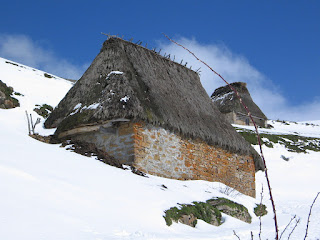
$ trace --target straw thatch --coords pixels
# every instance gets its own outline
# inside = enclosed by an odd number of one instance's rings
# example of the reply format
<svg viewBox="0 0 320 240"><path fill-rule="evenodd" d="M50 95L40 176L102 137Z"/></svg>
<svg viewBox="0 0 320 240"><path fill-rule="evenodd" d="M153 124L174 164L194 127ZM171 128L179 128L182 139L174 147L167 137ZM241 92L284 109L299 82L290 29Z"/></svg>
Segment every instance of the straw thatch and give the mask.
<svg viewBox="0 0 320 240"><path fill-rule="evenodd" d="M233 111L237 113L241 113L247 116L247 112L236 96L232 89L228 85L215 89L211 97L213 101L219 109L221 113L229 113ZM235 82L230 84L234 88L236 89L242 99L244 103L248 108L254 117L263 119L267 120L267 118L260 108L256 105L252 99L250 94L246 86L246 83L242 82Z"/></svg>
<svg viewBox="0 0 320 240"><path fill-rule="evenodd" d="M114 119L129 119L133 121L144 121L165 128L181 135L186 138L201 139L208 143L233 152L254 155L256 170L263 169L263 164L258 154L233 128L224 118L211 101L201 84L197 73L150 50L118 38L111 38L104 42L102 49L89 68L68 93L49 117L45 123L46 127L58 127L56 134L81 126L98 124Z"/></svg>

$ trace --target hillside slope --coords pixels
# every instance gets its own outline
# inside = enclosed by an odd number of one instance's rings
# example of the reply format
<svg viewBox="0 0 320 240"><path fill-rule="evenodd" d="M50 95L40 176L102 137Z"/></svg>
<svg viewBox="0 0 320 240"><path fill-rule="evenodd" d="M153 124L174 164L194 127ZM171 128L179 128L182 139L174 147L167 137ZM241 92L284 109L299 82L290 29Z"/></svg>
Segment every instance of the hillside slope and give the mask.
<svg viewBox="0 0 320 240"><path fill-rule="evenodd" d="M264 183L264 202L268 208L269 214L263 218L262 239L274 237L272 215L263 172L257 172L257 199L248 197L226 188L223 184L203 181L180 181L151 176L147 178L132 174L131 171L115 168L98 161L93 157L85 157L69 151L57 145L51 145L36 141L28 136L27 123L25 109L35 117L39 117L33 110L36 104L48 104L55 107L70 88L72 83L47 73L0 58L0 79L24 96L17 96L21 106L10 110L0 109L0 221L0 239L16 240L25 239L44 239L48 240L65 239L89 240L96 239L234 239L233 230L243 239L249 239L251 230L258 239L259 219L252 213L256 203L260 202L259 190ZM319 190L320 153L312 151L305 153L289 152L284 145L277 143L272 148L264 147L278 212L279 226L282 231L295 213L302 219L291 239L303 239L310 204ZM252 224L248 224L223 214L224 224L217 228L200 220L195 229L176 222L168 228L163 218L164 211L180 203L190 203L194 201L204 201L213 197L225 197L244 204L253 218ZM318 239L320 235L320 201L315 204L310 225L309 239ZM300 129L298 134L314 134L315 130L310 130L310 126L297 123ZM51 134L53 130L42 129L43 118L35 130L43 134ZM274 132L284 132L282 127L275 124ZM286 239L292 228L292 224L284 235ZM284 161L280 155L288 157L290 161ZM222 194L227 191L229 195Z"/></svg>

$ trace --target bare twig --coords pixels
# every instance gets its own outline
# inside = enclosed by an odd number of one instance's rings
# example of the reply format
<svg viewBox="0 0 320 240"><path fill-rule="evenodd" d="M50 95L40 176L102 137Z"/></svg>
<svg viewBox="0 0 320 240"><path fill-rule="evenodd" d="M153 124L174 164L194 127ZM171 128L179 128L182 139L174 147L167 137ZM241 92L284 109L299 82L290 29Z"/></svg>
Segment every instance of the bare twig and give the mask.
<svg viewBox="0 0 320 240"><path fill-rule="evenodd" d="M34 126L33 121L31 113L30 115L31 129L32 134L34 134Z"/></svg>
<svg viewBox="0 0 320 240"><path fill-rule="evenodd" d="M297 221L297 218L296 221L295 225L292 230L288 236L288 240L289 240L293 232L299 223L300 221L300 217Z"/></svg>
<svg viewBox="0 0 320 240"><path fill-rule="evenodd" d="M295 216L291 218L291 219L287 225L282 232L279 239L280 240L282 236L291 223L296 217L296 214Z"/></svg>
<svg viewBox="0 0 320 240"><path fill-rule="evenodd" d="M101 34L107 36L109 40L109 38L117 38L117 36L115 35L113 35L101 32Z"/></svg>
<svg viewBox="0 0 320 240"><path fill-rule="evenodd" d="M274 215L275 233L276 234L275 239L278 240L279 238L279 234L277 218L275 204L273 198L271 186L270 181L268 175L268 171L266 166L266 162L264 156L262 148L261 140L257 125L256 124L252 116L250 111L243 101L236 89L229 84L224 78L211 67L206 63L200 59L192 52L187 48L168 37L167 35L163 34L168 40L177 45L181 47L187 51L200 62L202 63L209 68L212 72L220 77L233 91L236 95L240 102L247 112L255 128L255 129L260 150L260 154L264 164L265 170L265 177L267 181L268 189L269 189L270 201L271 201Z"/></svg>
<svg viewBox="0 0 320 240"><path fill-rule="evenodd" d="M37 124L39 124L41 120L42 119L38 118L37 119L33 126L32 125L33 133L34 135L35 133L35 131L34 130Z"/></svg>
<svg viewBox="0 0 320 240"><path fill-rule="evenodd" d="M235 236L240 240L241 240L239 236L238 236L234 230L233 231Z"/></svg>
<svg viewBox="0 0 320 240"><path fill-rule="evenodd" d="M307 222L306 231L304 239L305 240L307 237L309 225L311 215L313 206L318 197L320 193L319 191L313 201L312 205L311 205L309 213Z"/></svg>
<svg viewBox="0 0 320 240"><path fill-rule="evenodd" d="M28 124L28 130L30 136L31 134L30 124L29 117L27 111L28 110L25 111L26 115Z"/></svg>
<svg viewBox="0 0 320 240"><path fill-rule="evenodd" d="M259 220L259 239L261 240L262 227L262 223L261 218L262 217L260 213ZM263 186L262 184L261 196L260 203L260 207L262 207L263 193Z"/></svg>

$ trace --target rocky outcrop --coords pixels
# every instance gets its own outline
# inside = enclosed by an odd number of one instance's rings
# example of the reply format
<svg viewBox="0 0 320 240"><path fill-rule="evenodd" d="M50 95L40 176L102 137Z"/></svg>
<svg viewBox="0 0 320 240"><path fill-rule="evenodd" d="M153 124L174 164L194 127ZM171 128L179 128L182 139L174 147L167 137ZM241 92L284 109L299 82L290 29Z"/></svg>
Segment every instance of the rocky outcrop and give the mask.
<svg viewBox="0 0 320 240"><path fill-rule="evenodd" d="M4 83L0 80L0 108L5 109L9 109L14 108L20 106L19 102L16 98L12 97L12 95L14 92L12 87L9 87Z"/></svg>
<svg viewBox="0 0 320 240"><path fill-rule="evenodd" d="M193 204L180 204L180 208L175 207L171 208L165 212L164 220L169 227L173 221L182 223L190 226L195 228L198 218L212 225L218 226L222 224L222 219L221 212L216 208L210 204L203 202L193 202Z"/></svg>
<svg viewBox="0 0 320 240"><path fill-rule="evenodd" d="M213 206L223 213L224 213L240 220L249 223L251 223L251 216L248 212L247 208L242 205L232 201L225 198L214 198L216 199L211 199L206 202L210 204Z"/></svg>
<svg viewBox="0 0 320 240"><path fill-rule="evenodd" d="M248 212L247 208L240 204L225 198L215 198L202 202L193 202L193 204L179 204L181 208L175 207L171 208L165 212L164 219L169 227L173 221L185 224L192 227L195 227L197 223L197 219L200 219L212 225L217 226L221 225L225 221L223 221L221 213L223 213L238 219L247 223L251 223L251 216Z"/></svg>

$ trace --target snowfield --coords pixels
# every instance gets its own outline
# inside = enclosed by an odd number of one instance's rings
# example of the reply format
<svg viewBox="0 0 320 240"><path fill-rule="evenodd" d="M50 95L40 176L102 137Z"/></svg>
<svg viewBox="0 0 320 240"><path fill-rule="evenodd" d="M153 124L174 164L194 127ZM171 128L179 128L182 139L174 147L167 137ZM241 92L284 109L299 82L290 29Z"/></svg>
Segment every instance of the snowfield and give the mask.
<svg viewBox="0 0 320 240"><path fill-rule="evenodd" d="M28 136L27 122L25 111L31 112L35 120L38 116L33 110L36 104L48 104L55 107L73 84L68 81L32 68L0 58L0 80L24 96L14 96L20 101L21 107L8 110L0 109L0 239L7 240L65 240L154 239L238 239L233 233L234 230L241 239L250 239L251 230L255 239L259 239L259 218L255 217L253 209L260 200L261 187L263 184L263 203L267 205L268 215L262 218L262 239L274 239L275 234L272 210L268 195L268 191L263 172L257 172L256 178L257 199L234 192L228 195L221 193L226 187L222 184L203 181L179 181L152 176L144 177L136 175L127 170L118 169L91 158L76 154L57 145L42 143ZM308 151L308 154L289 152L283 145L275 144L274 148L263 147L269 173L277 210L280 233L295 214L301 220L290 239L299 240L304 238L307 219L311 203L320 189L320 152ZM218 227L210 225L200 220L195 228L176 223L168 228L163 217L164 211L180 203L190 203L194 201L204 201L213 197L225 197L245 205L252 217L252 223L248 224L223 214L224 224ZM312 125L301 123L283 123L270 121L274 128L260 130L270 133L293 133L305 136L320 137L319 121L314 121ZM320 239L320 198L314 205L310 221L308 239ZM54 130L43 129L43 117L35 130L41 134L51 134ZM281 239L287 239L295 223L294 220ZM290 161L283 161L282 156L288 157Z"/></svg>

